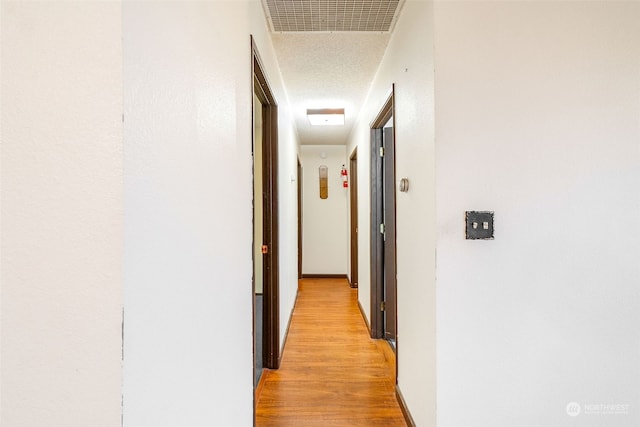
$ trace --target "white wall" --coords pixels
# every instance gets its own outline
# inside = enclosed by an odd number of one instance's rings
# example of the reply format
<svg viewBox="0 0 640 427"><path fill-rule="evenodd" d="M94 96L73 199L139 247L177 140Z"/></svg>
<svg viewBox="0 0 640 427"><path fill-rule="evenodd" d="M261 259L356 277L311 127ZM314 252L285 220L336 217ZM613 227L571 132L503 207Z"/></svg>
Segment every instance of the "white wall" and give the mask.
<svg viewBox="0 0 640 427"><path fill-rule="evenodd" d="M433 85L433 63L432 4L424 1L406 1L384 57L372 86L368 99L354 131L347 152L352 152L354 146L358 145L359 224L359 302L370 317L370 160L369 125L383 106L395 82L396 178L408 177L411 190L407 193L397 192L397 293L398 319L398 384L414 419L419 426L435 425L435 213Z"/></svg>
<svg viewBox="0 0 640 427"><path fill-rule="evenodd" d="M640 201L640 2L437 2L435 7L438 248L438 426L528 427L533 426L640 426ZM463 221L465 210L495 210L496 232L494 241L465 241ZM628 415L585 415L586 404L630 404ZM567 416L566 405L571 401L582 405L583 413L574 418Z"/></svg>
<svg viewBox="0 0 640 427"><path fill-rule="evenodd" d="M1 426L95 426L110 427L120 425L121 393L122 237L123 228L122 189L122 82L121 7L119 2L1 2L2 47L1 106L2 139L1 174L2 220L2 325Z"/></svg>
<svg viewBox="0 0 640 427"><path fill-rule="evenodd" d="M384 100L371 101L370 95L365 104L366 108L362 112L351 134L347 145L346 152L351 154L357 146L357 175L358 222L358 299L362 310L369 324L371 319L370 310L371 279L370 246L371 209L370 186L371 179L370 172L370 131L367 120L371 121L377 113L376 109L383 108ZM348 218L348 229L350 230L350 218ZM350 209L350 201L348 197L348 209ZM349 270L351 266L349 261Z"/></svg>
<svg viewBox="0 0 640 427"><path fill-rule="evenodd" d="M349 256L348 201L348 188L343 188L340 172L343 165L347 166L347 159L344 145L309 146L305 145L300 148L303 177L303 258L303 274L347 274L347 269ZM319 191L319 168L322 164L328 167L328 199L321 199Z"/></svg>
<svg viewBox="0 0 640 427"><path fill-rule="evenodd" d="M297 281L295 257L297 246L295 211L296 186L287 178L296 171L295 135L288 123L286 95L283 91L260 2L145 2L124 4L125 170L125 275L124 426L246 426L252 424L253 383L252 366L252 198L250 33L254 33L267 73L280 106L280 155L281 333L292 307Z"/></svg>

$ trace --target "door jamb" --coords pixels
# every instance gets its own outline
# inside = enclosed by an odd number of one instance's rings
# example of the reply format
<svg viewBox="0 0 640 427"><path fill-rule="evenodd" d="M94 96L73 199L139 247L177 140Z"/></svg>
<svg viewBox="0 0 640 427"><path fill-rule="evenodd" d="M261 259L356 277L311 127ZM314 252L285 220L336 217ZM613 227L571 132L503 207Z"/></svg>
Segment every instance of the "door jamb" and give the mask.
<svg viewBox="0 0 640 427"><path fill-rule="evenodd" d="M302 169L302 165L299 156L297 159L297 182L298 204L298 271L298 279L302 279L302 269L303 253L302 249L303 241L303 228L302 197L302 177L303 173Z"/></svg>
<svg viewBox="0 0 640 427"><path fill-rule="evenodd" d="M279 252L278 225L278 112L277 103L269 86L254 38L251 35L251 56L252 78L251 97L253 105L253 93L259 98L263 105L263 156L264 160L263 175L263 185L265 194L264 213L264 242L255 244L266 245L268 249L265 259L265 277L263 293L264 303L263 344L264 354L253 357L264 357L264 367L271 369L278 369L280 364L279 331L279 265L278 256Z"/></svg>

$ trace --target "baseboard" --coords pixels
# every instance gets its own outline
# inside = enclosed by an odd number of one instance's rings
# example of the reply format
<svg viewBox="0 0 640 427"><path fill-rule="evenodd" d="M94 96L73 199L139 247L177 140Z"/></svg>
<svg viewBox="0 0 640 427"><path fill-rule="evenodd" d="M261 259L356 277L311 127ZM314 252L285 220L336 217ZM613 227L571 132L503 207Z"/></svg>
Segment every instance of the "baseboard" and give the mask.
<svg viewBox="0 0 640 427"><path fill-rule="evenodd" d="M264 368L260 377L260 379L256 387L255 392L255 403L257 407L257 405L260 399L263 388L266 381L266 377L268 376L269 370L269 369Z"/></svg>
<svg viewBox="0 0 640 427"><path fill-rule="evenodd" d="M303 274L302 276L303 280L305 278L325 278L348 279L348 276L345 274Z"/></svg>
<svg viewBox="0 0 640 427"><path fill-rule="evenodd" d="M416 427L416 424L412 417L404 399L400 390L397 384L395 389L396 395L396 399L399 405L406 423L408 427Z"/></svg>
<svg viewBox="0 0 640 427"><path fill-rule="evenodd" d="M369 333L369 336L371 336L371 330L370 325L368 321L362 306L361 305L359 300L358 302L358 307L362 316L364 322L366 326Z"/></svg>

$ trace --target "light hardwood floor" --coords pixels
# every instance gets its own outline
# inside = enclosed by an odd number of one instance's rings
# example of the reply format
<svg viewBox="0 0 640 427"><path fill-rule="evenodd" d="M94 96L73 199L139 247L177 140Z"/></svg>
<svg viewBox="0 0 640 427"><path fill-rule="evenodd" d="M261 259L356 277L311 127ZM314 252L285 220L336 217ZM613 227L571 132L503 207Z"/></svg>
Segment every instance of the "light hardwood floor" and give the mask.
<svg viewBox="0 0 640 427"><path fill-rule="evenodd" d="M406 426L403 416L395 397L395 361L392 352L383 352L386 342L371 339L357 304L357 291L350 288L345 279L302 279L299 284L299 293L279 371L267 371L256 410L256 425L260 427L271 426Z"/></svg>

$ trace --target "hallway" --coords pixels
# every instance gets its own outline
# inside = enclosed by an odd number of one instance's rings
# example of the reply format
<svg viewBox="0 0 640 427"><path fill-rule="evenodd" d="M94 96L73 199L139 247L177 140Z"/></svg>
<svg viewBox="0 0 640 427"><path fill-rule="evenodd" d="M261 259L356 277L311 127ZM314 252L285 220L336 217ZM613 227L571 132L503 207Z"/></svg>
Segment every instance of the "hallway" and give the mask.
<svg viewBox="0 0 640 427"><path fill-rule="evenodd" d="M299 292L279 370L266 372L263 386L256 410L256 426L406 426L395 396L393 375L395 368L394 361L386 358L382 349L386 342L371 340L357 304L357 290L350 288L345 279L304 279L299 282Z"/></svg>

